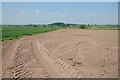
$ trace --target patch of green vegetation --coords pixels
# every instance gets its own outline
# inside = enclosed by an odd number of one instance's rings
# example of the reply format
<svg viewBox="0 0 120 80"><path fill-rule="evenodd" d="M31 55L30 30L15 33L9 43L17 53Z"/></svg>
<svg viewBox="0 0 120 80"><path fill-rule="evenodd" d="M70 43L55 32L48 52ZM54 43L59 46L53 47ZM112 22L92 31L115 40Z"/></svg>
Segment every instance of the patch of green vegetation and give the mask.
<svg viewBox="0 0 120 80"><path fill-rule="evenodd" d="M118 30L118 26L112 26L114 25L106 26L108 25L102 26L103 25L100 25L96 26L86 26L86 29L95 30Z"/></svg>
<svg viewBox="0 0 120 80"><path fill-rule="evenodd" d="M94 24L96 25L79 25L79 29L94 30L118 30L118 28L119 30L118 25L98 25ZM78 25L77 24L77 26L78 26Z"/></svg>
<svg viewBox="0 0 120 80"><path fill-rule="evenodd" d="M84 25L80 25L80 29L86 29L86 26Z"/></svg>
<svg viewBox="0 0 120 80"><path fill-rule="evenodd" d="M47 32L52 31L57 29L57 27L28 27L24 26L20 27L10 26L3 26L2 29L2 40L1 38L2 41L6 40L10 40L17 39L23 36L29 36L35 34Z"/></svg>
<svg viewBox="0 0 120 80"><path fill-rule="evenodd" d="M43 33L56 30L59 29L78 29L93 30L116 30L118 29L118 25L95 25L97 24L93 25L91 25L87 24L89 25L79 24L71 24L57 23L53 23L55 24L41 25L31 25L33 24L29 25L6 25L0 26L0 31L3 33L0 33L0 40L2 41L7 40L11 40L18 39L24 36L30 36L36 34Z"/></svg>

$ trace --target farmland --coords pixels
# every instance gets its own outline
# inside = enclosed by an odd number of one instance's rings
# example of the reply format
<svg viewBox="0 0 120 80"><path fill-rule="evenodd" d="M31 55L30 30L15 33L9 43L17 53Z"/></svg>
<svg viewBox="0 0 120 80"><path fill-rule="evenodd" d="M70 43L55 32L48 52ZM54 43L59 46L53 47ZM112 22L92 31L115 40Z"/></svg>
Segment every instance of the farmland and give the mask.
<svg viewBox="0 0 120 80"><path fill-rule="evenodd" d="M10 26L11 27L7 26L6 27L2 27L2 40L10 40L17 39L24 36L29 36L35 34L47 32L52 31L58 29L54 27L48 27L42 28L44 27L40 28L42 27L28 27L24 26L20 27Z"/></svg>
<svg viewBox="0 0 120 80"><path fill-rule="evenodd" d="M1 47L0 45L1 50L0 61L1 75L0 75L3 80L9 79L16 80L32 80L41 79L45 80L49 79L50 80L55 79L65 80L69 79L73 80L75 79L79 80L83 79L84 80L95 79L109 80L107 79L116 80L119 76L118 71L120 70L118 66L120 64L118 59L119 55L119 33L120 29L119 20L118 20L120 16L118 15L120 11L118 9L119 5L117 1L116 2L106 1L108 2L97 1L99 2L89 1L84 2L82 1L69 0L63 1L58 0L54 1L50 0L49 2L43 0L43 1L36 0L32 1L33 0L25 1L12 1L8 0L1 3L1 10L0 15L2 19L0 21L1 22L0 27L0 41Z"/></svg>
<svg viewBox="0 0 120 80"><path fill-rule="evenodd" d="M73 24L75 25L67 24L58 25L60 24L55 25L53 24L51 25L32 25L34 26L28 25L3 25L2 28L2 36L0 40L4 41L5 40L11 40L18 39L25 36L30 36L36 34L43 33L56 30L59 29L78 29L93 30L114 30L118 29L117 26L111 25L108 26L106 25L99 26L98 24L98 26L94 25L81 25Z"/></svg>
<svg viewBox="0 0 120 80"><path fill-rule="evenodd" d="M2 64L3 62L2 68L3 72L2 77L5 78L114 78L118 77L118 59L117 61L118 55L118 27L114 25L83 25L73 24L53 23L55 24L43 25L3 25L2 28L2 58Z"/></svg>
<svg viewBox="0 0 120 80"><path fill-rule="evenodd" d="M54 31L36 35L28 36L19 39L13 40L3 41L2 50L2 71L3 69L2 76L4 78L18 78L16 79L23 78L117 78L118 76L118 30L103 30L75 29L68 28L66 29L59 29ZM52 29L44 28L42 29L46 29L50 30ZM38 28L37 28L35 29L40 29Z"/></svg>

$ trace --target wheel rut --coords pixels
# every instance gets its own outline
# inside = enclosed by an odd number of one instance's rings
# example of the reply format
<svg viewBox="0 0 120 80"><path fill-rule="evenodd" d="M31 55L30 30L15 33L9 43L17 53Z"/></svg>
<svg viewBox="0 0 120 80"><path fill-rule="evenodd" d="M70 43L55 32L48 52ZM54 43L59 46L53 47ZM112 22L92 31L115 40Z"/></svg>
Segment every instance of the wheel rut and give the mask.
<svg viewBox="0 0 120 80"><path fill-rule="evenodd" d="M16 51L17 51L16 56L15 54L14 65L15 69L14 70L14 76L15 80L20 80L22 78L31 78L32 75L28 74L30 73L24 69L24 65L25 63L23 55L21 52L21 50L19 46Z"/></svg>
<svg viewBox="0 0 120 80"><path fill-rule="evenodd" d="M42 56L48 65L50 68L51 66L51 68L54 73L59 73L56 75L59 75L59 77L67 78L65 77L72 78L78 78L82 76L80 75L79 75L77 71L69 65L61 60L62 59L58 58L51 54L51 53L44 45L43 46L41 42L38 41L40 40L37 40L33 41L34 45L33 43L33 48L35 48L36 53L35 51L37 57L38 57L39 60L40 56Z"/></svg>
<svg viewBox="0 0 120 80"><path fill-rule="evenodd" d="M65 78L76 78L81 77L76 70L71 67L71 66L64 62L59 58L58 58L51 54L51 52L43 45L42 44L39 40L40 39L35 40L37 39L29 39L27 40L21 39L18 41L13 43L15 44L11 45L13 47L11 48L10 48L8 52L12 52L11 57L8 59L11 64L9 68L10 69L6 71L8 72L9 70L9 73L11 77L11 78L15 78L15 80L21 80L23 78L53 78L51 77L56 78L60 78L58 77Z"/></svg>
<svg viewBox="0 0 120 80"><path fill-rule="evenodd" d="M27 79L34 78L48 78L52 77L50 73L50 70L49 72L47 67L49 67L43 64L44 62L41 60L38 61L34 55L35 54L33 50L32 52L33 48L31 44L31 41L33 40L26 40L28 41L23 42L25 41L21 41L17 49L16 48L16 53L14 57L14 70L13 72L15 80L19 80L23 78L29 78ZM39 63L40 65L37 64Z"/></svg>

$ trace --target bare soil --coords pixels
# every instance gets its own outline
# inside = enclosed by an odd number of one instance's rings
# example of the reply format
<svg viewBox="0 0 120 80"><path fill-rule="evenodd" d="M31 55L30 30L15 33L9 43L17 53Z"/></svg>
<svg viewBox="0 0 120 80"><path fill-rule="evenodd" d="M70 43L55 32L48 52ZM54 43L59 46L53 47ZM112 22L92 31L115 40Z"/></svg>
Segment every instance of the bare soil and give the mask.
<svg viewBox="0 0 120 80"><path fill-rule="evenodd" d="M63 29L55 31L54 31L37 35L22 38L17 40L5 41L3 42L2 47L2 77L5 78L117 78L118 76L118 31L116 30L88 30L68 29Z"/></svg>

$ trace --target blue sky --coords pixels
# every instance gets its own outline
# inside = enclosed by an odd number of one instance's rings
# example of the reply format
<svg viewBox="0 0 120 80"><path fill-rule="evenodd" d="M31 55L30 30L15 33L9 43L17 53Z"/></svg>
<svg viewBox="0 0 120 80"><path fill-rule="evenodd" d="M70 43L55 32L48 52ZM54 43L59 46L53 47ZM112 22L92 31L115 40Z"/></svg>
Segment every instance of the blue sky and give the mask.
<svg viewBox="0 0 120 80"><path fill-rule="evenodd" d="M119 0L0 0L3 2L119 2Z"/></svg>
<svg viewBox="0 0 120 80"><path fill-rule="evenodd" d="M67 23L88 24L118 24L118 3L116 2L3 2L2 5L2 23L5 24L46 24L54 22L63 22Z"/></svg>

